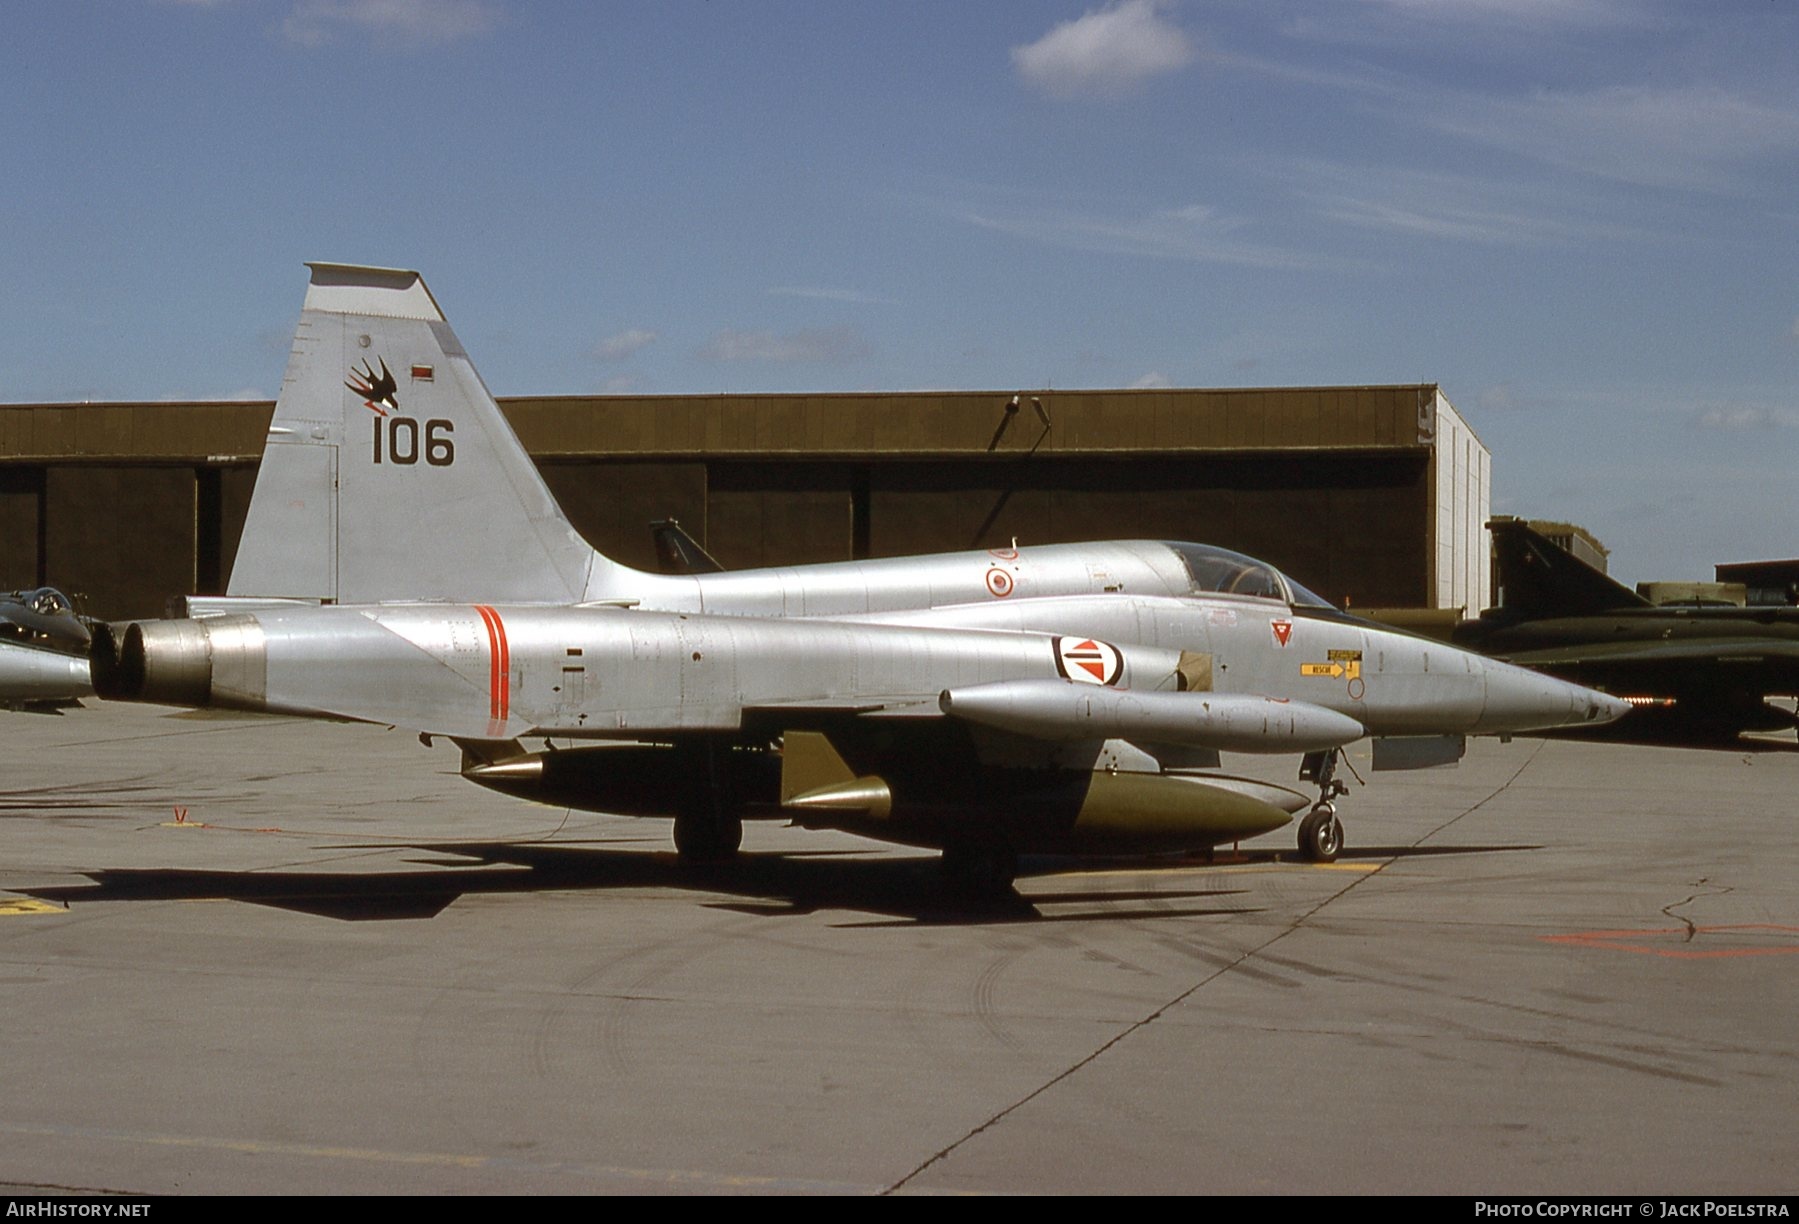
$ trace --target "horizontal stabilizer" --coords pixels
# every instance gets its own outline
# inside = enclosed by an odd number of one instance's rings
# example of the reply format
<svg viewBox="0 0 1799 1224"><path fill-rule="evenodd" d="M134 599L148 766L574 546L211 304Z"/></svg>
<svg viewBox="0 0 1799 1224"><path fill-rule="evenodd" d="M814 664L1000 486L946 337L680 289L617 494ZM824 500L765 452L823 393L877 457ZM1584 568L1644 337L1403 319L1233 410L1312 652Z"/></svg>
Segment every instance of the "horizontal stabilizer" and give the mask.
<svg viewBox="0 0 1799 1224"><path fill-rule="evenodd" d="M674 518L651 522L652 538L657 557L659 572L668 575L682 575L705 574L722 572L723 568Z"/></svg>

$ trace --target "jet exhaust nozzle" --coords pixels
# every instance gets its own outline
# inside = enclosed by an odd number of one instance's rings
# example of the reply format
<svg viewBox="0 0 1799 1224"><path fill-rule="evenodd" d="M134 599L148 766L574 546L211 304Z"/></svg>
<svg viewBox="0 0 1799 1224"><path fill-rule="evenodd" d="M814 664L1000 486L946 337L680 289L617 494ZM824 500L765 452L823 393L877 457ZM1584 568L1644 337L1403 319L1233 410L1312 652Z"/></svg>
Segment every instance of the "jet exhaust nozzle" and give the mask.
<svg viewBox="0 0 1799 1224"><path fill-rule="evenodd" d="M252 617L235 616L198 620L176 619L103 624L94 631L89 657L94 691L103 699L198 707L217 706L252 709L265 707L266 653L263 632Z"/></svg>
<svg viewBox="0 0 1799 1224"><path fill-rule="evenodd" d="M191 621L151 621L101 625L94 633L89 657L95 693L105 699L203 707L210 701L212 683L212 660L209 636L202 623Z"/></svg>

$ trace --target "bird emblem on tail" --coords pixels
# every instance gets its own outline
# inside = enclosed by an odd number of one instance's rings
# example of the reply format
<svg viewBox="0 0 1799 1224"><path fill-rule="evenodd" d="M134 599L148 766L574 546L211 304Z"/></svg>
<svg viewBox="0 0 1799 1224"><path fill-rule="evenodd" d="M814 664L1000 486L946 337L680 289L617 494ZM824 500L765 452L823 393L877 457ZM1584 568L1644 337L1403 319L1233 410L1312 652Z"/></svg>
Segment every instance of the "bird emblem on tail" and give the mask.
<svg viewBox="0 0 1799 1224"><path fill-rule="evenodd" d="M383 417L387 415L384 405L397 411L397 380L387 367L384 359L380 359L380 372L378 377L365 358L360 369L352 368L350 380L343 385L363 398L366 407Z"/></svg>

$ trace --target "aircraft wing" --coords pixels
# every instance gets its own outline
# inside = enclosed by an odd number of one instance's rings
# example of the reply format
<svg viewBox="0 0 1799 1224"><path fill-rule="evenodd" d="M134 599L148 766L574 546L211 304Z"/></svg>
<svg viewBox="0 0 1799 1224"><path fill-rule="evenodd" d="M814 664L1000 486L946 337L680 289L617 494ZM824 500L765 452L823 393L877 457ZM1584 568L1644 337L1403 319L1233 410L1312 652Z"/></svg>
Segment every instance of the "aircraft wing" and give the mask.
<svg viewBox="0 0 1799 1224"><path fill-rule="evenodd" d="M1589 734L1626 741L1733 742L1743 730L1778 730L1796 725L1793 713L1768 704L1766 698L1799 695L1799 642L1759 637L1704 640L1600 643L1559 647L1516 653L1508 661L1553 673L1568 680L1597 687L1646 705L1620 723Z"/></svg>
<svg viewBox="0 0 1799 1224"><path fill-rule="evenodd" d="M1536 669L1554 670L1559 673L1654 674L1663 676L1671 672L1697 672L1718 667L1759 667L1768 669L1770 680L1790 683L1799 678L1799 641L1748 637L1697 639L1681 641L1631 641L1611 643L1583 643L1513 653L1502 656L1508 662ZM1793 691L1774 683L1765 689L1769 692Z"/></svg>

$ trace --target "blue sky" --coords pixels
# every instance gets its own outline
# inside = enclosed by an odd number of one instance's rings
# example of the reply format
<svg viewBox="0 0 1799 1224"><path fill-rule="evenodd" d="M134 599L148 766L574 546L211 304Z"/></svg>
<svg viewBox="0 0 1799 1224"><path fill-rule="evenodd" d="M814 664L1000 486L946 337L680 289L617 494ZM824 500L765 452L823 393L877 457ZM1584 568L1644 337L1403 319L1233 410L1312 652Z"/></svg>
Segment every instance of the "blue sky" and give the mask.
<svg viewBox="0 0 1799 1224"><path fill-rule="evenodd" d="M0 401L272 397L312 258L420 268L496 394L1438 382L1494 452L1495 510L1584 523L1613 550L1612 571L1626 580L1709 577L1712 562L1799 555L1799 8L1769 0L1387 0L1070 3L504 3L499 0L119 0L8 6L0 62L6 189L0 192Z"/></svg>

